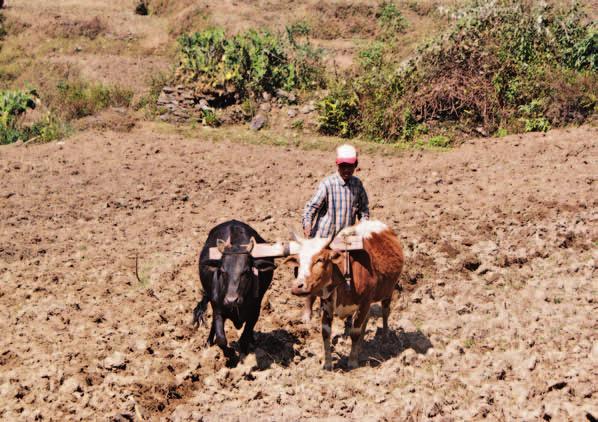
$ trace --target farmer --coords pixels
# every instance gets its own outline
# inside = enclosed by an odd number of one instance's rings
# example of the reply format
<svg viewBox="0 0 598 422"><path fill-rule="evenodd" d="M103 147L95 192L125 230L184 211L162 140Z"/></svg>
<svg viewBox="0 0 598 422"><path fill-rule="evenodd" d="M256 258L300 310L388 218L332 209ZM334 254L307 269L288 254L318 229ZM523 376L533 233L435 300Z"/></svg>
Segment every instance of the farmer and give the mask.
<svg viewBox="0 0 598 422"><path fill-rule="evenodd" d="M337 172L325 178L320 184L314 195L307 203L304 209L302 224L305 238L320 237L334 237L344 228L355 224L357 220L369 219L368 196L360 179L353 175L358 165L358 155L356 150L352 145L344 144L337 148L336 155ZM306 300L303 316L303 322L309 323L315 296L308 296ZM350 287L348 279L347 287Z"/></svg>
<svg viewBox="0 0 598 422"><path fill-rule="evenodd" d="M305 237L333 237L344 228L355 224L357 219L369 219L368 196L359 178L353 175L358 164L357 150L351 145L345 144L338 147L336 151L336 161L338 172L323 179L313 197L308 201L304 209L302 224Z"/></svg>

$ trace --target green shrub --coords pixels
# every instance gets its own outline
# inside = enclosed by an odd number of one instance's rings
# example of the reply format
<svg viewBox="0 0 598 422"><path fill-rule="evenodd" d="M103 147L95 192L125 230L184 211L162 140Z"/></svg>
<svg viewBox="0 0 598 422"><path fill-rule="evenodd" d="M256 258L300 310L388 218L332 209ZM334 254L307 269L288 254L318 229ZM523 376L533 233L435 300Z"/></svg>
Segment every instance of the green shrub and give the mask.
<svg viewBox="0 0 598 422"><path fill-rule="evenodd" d="M62 138L68 135L70 131L70 127L62 121L59 117L52 113L47 113L44 117L29 127L24 129L25 138L29 140L36 138L41 142L48 142Z"/></svg>
<svg viewBox="0 0 598 422"><path fill-rule="evenodd" d="M28 141L38 140L44 142L61 138L67 134L68 130L67 126L56 116L52 113L48 113L38 121L29 126L24 126L19 123L19 117L29 109L35 108L37 95L34 91L0 91L0 144L7 144L16 142L17 140Z"/></svg>
<svg viewBox="0 0 598 422"><path fill-rule="evenodd" d="M425 125L418 123L414 116L409 108L408 108L403 111L402 130L402 134L401 138L406 141L410 141L419 136L428 132L427 128Z"/></svg>
<svg viewBox="0 0 598 422"><path fill-rule="evenodd" d="M569 7L557 8L541 3L510 0L474 1L459 11L460 16L446 32L420 46L412 58L407 63L399 63L392 57L392 49L374 45L360 53L360 66L356 73L348 76L347 86L352 86L358 102L352 106L358 113L351 115L351 120L360 122L355 127L361 134L374 139L414 141L418 125L452 127L471 133L480 126L488 132L494 132L501 127L513 132L528 130L543 130L570 122L581 123L597 110L598 104L597 39L595 23L591 23L578 4ZM397 8L386 3L381 6L380 20L397 14ZM340 127L342 122L332 119L335 127ZM533 105L539 110L527 109Z"/></svg>
<svg viewBox="0 0 598 422"><path fill-rule="evenodd" d="M62 81L57 85L59 96L56 106L56 112L59 113L67 120L75 119L91 115L110 106L121 107L128 107L131 103L133 95L133 91L117 86L107 86L99 83L95 84L91 84L81 81Z"/></svg>
<svg viewBox="0 0 598 422"><path fill-rule="evenodd" d="M358 132L358 119L359 113L357 96L352 89L342 85L335 88L322 100L317 103L317 108L319 111L319 131L325 134L346 137L352 137Z"/></svg>
<svg viewBox="0 0 598 422"><path fill-rule="evenodd" d="M494 135L495 136L501 138L499 137L504 137L508 135L508 133L507 129L503 128L498 128Z"/></svg>
<svg viewBox="0 0 598 422"><path fill-rule="evenodd" d="M322 79L321 73L320 51L311 47L310 42L300 43L295 40L295 30L287 29L288 42L284 42L280 37L267 32L251 30L228 38L222 29L211 29L193 34L182 35L178 40L180 47L180 62L175 76L181 83L193 85L198 92L211 95L221 99L223 105L238 101L248 95L258 95L264 92L275 93L278 89L291 90L297 88L310 88Z"/></svg>
<svg viewBox="0 0 598 422"><path fill-rule="evenodd" d="M29 109L33 109L36 105L35 101L36 97L35 91L16 91L6 90L0 92L0 144L7 144L15 142L20 139L24 140L25 136L18 126L18 118Z"/></svg>
<svg viewBox="0 0 598 422"><path fill-rule="evenodd" d="M304 122L303 119L299 119L294 121L293 121L291 125L291 128L297 130L303 130L304 126Z"/></svg>
<svg viewBox="0 0 598 422"><path fill-rule="evenodd" d="M383 63L383 56L385 45L384 43L376 41L367 47L359 51L358 57L360 66L364 69L380 68Z"/></svg>
<svg viewBox="0 0 598 422"><path fill-rule="evenodd" d="M433 147L442 148L448 148L451 144L451 140L447 137L445 136L440 135L432 137L428 140L428 144Z"/></svg>
<svg viewBox="0 0 598 422"><path fill-rule="evenodd" d="M208 109L204 109L203 111L202 109L202 124L206 126L214 127L218 127L221 123L219 119L213 110Z"/></svg>
<svg viewBox="0 0 598 422"><path fill-rule="evenodd" d="M147 93L141 97L135 106L135 110L139 110L145 108L147 118L148 117L156 116L158 113L157 101L162 90L166 86L171 82L172 76L164 72L158 72L158 73L150 75L148 82L149 88Z"/></svg>
<svg viewBox="0 0 598 422"><path fill-rule="evenodd" d="M535 118L528 118L524 119L525 128L525 132L534 132L538 131L545 132L549 130L551 126L548 120L544 117L539 117Z"/></svg>
<svg viewBox="0 0 598 422"><path fill-rule="evenodd" d="M381 30L382 38L391 38L405 31L407 27L407 22L400 11L394 3L393 1L386 1L386 0L380 3L378 10L376 14L378 24Z"/></svg>

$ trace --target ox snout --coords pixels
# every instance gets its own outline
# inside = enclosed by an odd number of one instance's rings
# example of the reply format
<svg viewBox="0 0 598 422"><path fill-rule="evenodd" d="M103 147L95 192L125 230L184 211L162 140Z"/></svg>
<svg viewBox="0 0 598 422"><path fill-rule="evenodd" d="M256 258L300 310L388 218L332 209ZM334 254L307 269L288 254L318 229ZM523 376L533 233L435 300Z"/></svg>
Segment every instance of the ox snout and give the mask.
<svg viewBox="0 0 598 422"><path fill-rule="evenodd" d="M298 296L305 296L310 294L311 293L307 288L307 286L304 279L303 280L298 279L293 282L291 290L291 293Z"/></svg>
<svg viewBox="0 0 598 422"><path fill-rule="evenodd" d="M224 299L224 305L227 306L237 306L241 305L243 301L242 298L237 295L226 295Z"/></svg>

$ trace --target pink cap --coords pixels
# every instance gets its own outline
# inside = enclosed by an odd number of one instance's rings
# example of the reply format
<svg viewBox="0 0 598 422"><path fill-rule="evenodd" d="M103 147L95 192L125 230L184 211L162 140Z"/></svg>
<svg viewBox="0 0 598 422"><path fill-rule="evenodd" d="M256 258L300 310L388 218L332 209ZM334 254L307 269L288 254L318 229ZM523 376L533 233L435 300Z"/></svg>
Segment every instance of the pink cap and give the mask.
<svg viewBox="0 0 598 422"><path fill-rule="evenodd" d="M341 163L353 164L357 163L357 153L356 149L352 146L347 144L343 144L336 149L336 164L343 164Z"/></svg>

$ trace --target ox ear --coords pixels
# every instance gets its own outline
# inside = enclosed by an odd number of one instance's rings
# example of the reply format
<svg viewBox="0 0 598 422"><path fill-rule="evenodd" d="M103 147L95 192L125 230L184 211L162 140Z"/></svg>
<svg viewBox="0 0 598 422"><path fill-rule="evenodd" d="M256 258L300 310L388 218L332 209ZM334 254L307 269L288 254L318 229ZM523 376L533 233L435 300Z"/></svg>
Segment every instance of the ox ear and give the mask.
<svg viewBox="0 0 598 422"><path fill-rule="evenodd" d="M246 245L245 246L248 253L251 253L256 243L256 241L254 237L252 236L250 239L249 243Z"/></svg>
<svg viewBox="0 0 598 422"><path fill-rule="evenodd" d="M230 246L230 239L228 239L225 241L221 239L217 239L217 248L218 250L221 254L224 253L225 249Z"/></svg>
<svg viewBox="0 0 598 422"><path fill-rule="evenodd" d="M299 265L299 261L297 256L293 255L289 256L283 261L283 264L288 266L291 267L298 267Z"/></svg>
<svg viewBox="0 0 598 422"><path fill-rule="evenodd" d="M273 271L276 267L276 265L272 262L271 262L267 260L258 259L254 260L253 268L257 269L258 272L262 272Z"/></svg>
<svg viewBox="0 0 598 422"><path fill-rule="evenodd" d="M221 263L220 260L217 260L211 259L209 260L203 261L201 264L202 267L205 267L211 271L216 271L221 267Z"/></svg>

